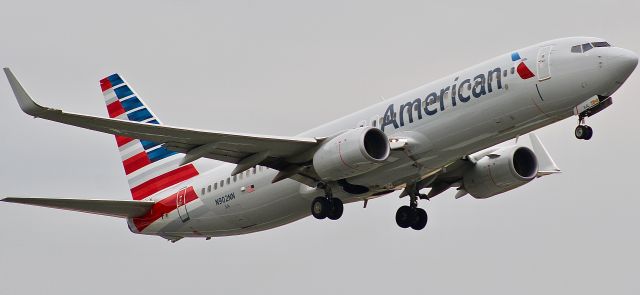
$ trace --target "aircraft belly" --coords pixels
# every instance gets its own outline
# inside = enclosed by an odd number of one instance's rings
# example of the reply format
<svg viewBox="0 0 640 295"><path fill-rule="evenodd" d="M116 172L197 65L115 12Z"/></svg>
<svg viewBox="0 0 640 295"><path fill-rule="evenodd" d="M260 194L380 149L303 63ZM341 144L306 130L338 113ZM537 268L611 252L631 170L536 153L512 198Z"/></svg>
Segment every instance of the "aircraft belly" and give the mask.
<svg viewBox="0 0 640 295"><path fill-rule="evenodd" d="M203 204L197 208L190 208L191 219L183 224L173 211L168 218L149 227L149 231L159 235L188 237L207 236L205 237L225 236L242 234L264 230L283 225L292 222L309 215L310 201L302 197L299 191L300 184L292 180L287 180L271 185L256 185L256 191L249 193L237 191L234 199L224 204L216 205L215 198L205 198Z"/></svg>

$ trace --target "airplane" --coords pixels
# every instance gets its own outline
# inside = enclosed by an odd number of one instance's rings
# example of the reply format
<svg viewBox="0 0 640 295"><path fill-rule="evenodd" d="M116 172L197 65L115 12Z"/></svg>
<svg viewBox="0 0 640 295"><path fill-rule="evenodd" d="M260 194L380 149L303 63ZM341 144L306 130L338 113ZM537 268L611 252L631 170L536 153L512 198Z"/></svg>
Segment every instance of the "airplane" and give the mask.
<svg viewBox="0 0 640 295"><path fill-rule="evenodd" d="M614 46L601 38L585 37L570 37L543 42L506 53L292 137L210 131L164 125L120 74L113 74L99 81L110 118L71 113L39 105L29 95L8 67L4 70L21 109L30 116L114 135L133 200L7 197L1 201L62 209L123 218L132 233L159 236L172 242L188 237L207 238L246 234L282 226L312 215L318 219L338 220L343 214L344 204L367 201L398 191L401 198L407 197L408 204L397 209L395 219L398 226L418 230L425 228L428 220L427 212L418 206L418 201L430 199L452 188L456 190L455 199L468 195L477 199L486 199L523 186L536 178L561 172L540 140L532 131L573 116L579 118L574 137L588 141L593 135L593 129L586 124L586 119L612 105L611 95L626 81L638 64L638 56L630 50ZM227 162L207 171L201 165L206 158ZM529 134L531 147L518 142L517 138ZM516 144L500 145L515 138Z"/></svg>

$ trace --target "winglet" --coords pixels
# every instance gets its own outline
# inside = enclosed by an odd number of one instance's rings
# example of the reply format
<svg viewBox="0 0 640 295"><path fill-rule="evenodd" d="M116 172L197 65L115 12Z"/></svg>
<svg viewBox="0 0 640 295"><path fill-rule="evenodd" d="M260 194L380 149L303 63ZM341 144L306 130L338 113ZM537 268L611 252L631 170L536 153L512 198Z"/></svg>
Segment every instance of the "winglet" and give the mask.
<svg viewBox="0 0 640 295"><path fill-rule="evenodd" d="M4 71L20 107L25 113L35 117L39 117L48 111L48 109L39 105L33 101L26 91L18 81L10 69L5 67Z"/></svg>
<svg viewBox="0 0 640 295"><path fill-rule="evenodd" d="M539 170L537 176L539 177L552 174L561 173L561 171L556 164L538 137L534 133L530 133L530 138L532 146L534 152L538 158L539 164Z"/></svg>

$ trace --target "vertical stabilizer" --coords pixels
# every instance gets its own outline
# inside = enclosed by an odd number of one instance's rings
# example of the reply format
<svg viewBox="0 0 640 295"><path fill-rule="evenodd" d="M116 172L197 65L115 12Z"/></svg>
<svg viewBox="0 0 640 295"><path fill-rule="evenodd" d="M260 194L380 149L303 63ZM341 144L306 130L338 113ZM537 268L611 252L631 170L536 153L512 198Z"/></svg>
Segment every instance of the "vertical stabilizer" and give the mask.
<svg viewBox="0 0 640 295"><path fill-rule="evenodd" d="M132 196L134 200L142 200L164 189L179 184L200 174L193 164L180 165L183 156L168 150L159 143L155 142L135 139L116 135L116 141L121 157L124 169L131 191ZM109 116L116 119L139 122L150 124L161 124L157 117L125 81L117 73L100 80L100 84L105 100Z"/></svg>

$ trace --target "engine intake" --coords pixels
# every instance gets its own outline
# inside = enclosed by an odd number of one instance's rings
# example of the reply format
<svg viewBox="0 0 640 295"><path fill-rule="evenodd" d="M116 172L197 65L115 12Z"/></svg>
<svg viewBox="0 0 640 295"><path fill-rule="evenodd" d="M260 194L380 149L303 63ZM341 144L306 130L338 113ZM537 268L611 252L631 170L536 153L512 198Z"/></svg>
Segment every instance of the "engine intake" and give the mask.
<svg viewBox="0 0 640 295"><path fill-rule="evenodd" d="M384 164L390 153L390 147L388 138L380 129L369 127L359 127L342 133L324 143L315 153L313 157L313 165L316 172L323 180L338 180L362 174L370 171Z"/></svg>
<svg viewBox="0 0 640 295"><path fill-rule="evenodd" d="M464 174L463 179L464 188L472 196L479 199L486 198L514 189L531 181L536 177L538 170L538 163L536 155L531 149L521 146L513 146L500 149L484 157L477 161L474 167Z"/></svg>

